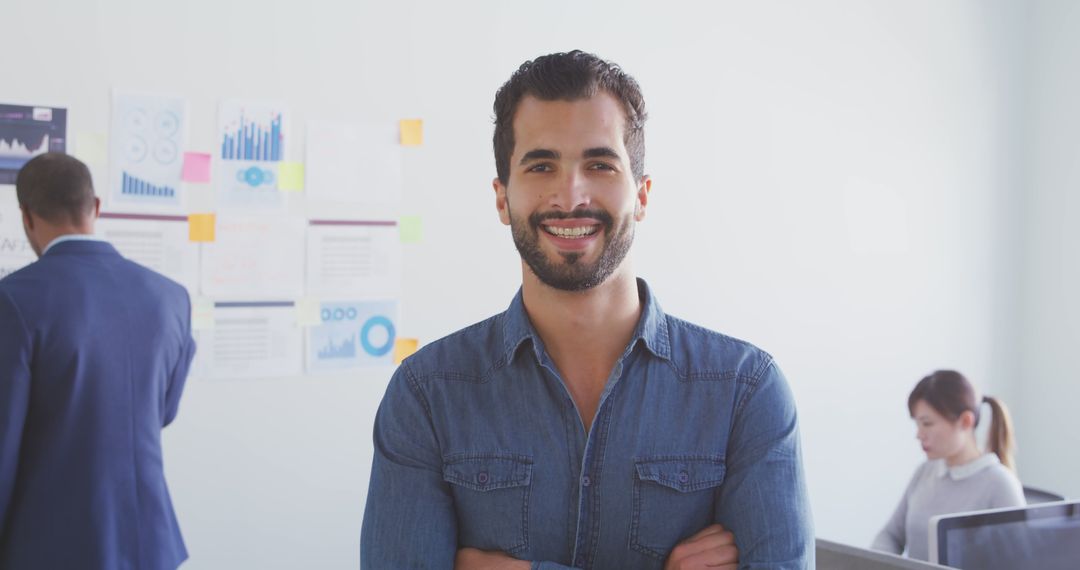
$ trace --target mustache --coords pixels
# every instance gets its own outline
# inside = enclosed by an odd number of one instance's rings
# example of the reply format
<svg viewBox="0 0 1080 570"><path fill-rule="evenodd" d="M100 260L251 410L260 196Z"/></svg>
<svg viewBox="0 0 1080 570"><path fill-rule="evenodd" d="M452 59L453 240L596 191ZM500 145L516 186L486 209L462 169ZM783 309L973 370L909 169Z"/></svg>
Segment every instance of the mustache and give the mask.
<svg viewBox="0 0 1080 570"><path fill-rule="evenodd" d="M555 211L541 212L535 212L529 216L529 221L531 226L535 227L539 226L542 222L550 220L562 220L588 218L598 220L606 227L611 227L614 221L612 216L608 212L598 209L578 209L568 212Z"/></svg>

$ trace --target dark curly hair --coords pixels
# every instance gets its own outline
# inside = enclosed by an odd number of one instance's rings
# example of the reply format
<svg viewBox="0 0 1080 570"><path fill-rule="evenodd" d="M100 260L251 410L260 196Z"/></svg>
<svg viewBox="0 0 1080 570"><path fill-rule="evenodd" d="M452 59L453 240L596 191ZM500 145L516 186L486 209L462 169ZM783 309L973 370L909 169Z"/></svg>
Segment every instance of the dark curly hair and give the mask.
<svg viewBox="0 0 1080 570"><path fill-rule="evenodd" d="M640 87L636 81L618 66L589 53L576 50L566 53L557 53L541 56L522 64L497 92L494 101L495 123L493 145L498 178L504 185L508 184L510 159L514 148L513 118L521 98L530 95L545 101L563 100L568 101L590 98L600 90L606 91L622 103L626 120L624 140L635 179L640 179L644 173L644 126L647 116Z"/></svg>

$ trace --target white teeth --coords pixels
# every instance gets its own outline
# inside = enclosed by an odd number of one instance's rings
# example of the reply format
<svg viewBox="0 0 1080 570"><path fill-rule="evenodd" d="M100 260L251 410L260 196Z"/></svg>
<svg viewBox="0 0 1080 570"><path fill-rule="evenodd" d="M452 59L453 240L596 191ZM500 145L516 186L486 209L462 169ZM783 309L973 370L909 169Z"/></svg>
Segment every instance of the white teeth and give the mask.
<svg viewBox="0 0 1080 570"><path fill-rule="evenodd" d="M567 238L578 238L593 234L597 231L597 226L567 227L544 226L545 231L555 236Z"/></svg>

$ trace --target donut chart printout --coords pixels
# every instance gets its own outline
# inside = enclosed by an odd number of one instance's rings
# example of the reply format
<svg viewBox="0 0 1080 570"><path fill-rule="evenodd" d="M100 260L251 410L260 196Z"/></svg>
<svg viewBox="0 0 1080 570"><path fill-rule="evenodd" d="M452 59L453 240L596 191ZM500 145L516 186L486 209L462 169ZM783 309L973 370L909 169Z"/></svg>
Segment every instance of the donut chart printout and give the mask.
<svg viewBox="0 0 1080 570"><path fill-rule="evenodd" d="M308 329L307 356L307 370L311 372L334 371L375 366L393 366L393 348L397 336L398 306L397 300L323 302L320 310L321 324Z"/></svg>

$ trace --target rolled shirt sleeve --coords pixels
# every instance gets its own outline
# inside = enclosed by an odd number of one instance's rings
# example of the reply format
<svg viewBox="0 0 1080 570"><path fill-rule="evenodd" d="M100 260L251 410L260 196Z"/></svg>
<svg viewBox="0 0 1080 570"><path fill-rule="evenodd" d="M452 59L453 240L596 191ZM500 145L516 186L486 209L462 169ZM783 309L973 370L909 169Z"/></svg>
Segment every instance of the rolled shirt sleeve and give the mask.
<svg viewBox="0 0 1080 570"><path fill-rule="evenodd" d="M374 457L361 535L361 568L452 568L457 550L457 525L451 493L442 476L442 461L439 446L420 387L409 375L407 361L395 373L377 412L374 429Z"/></svg>
<svg viewBox="0 0 1080 570"><path fill-rule="evenodd" d="M769 360L738 403L728 452L727 473L717 501L717 521L733 532L739 552L740 568L807 569L814 567L814 534L803 469L795 403L785 378L773 361Z"/></svg>

